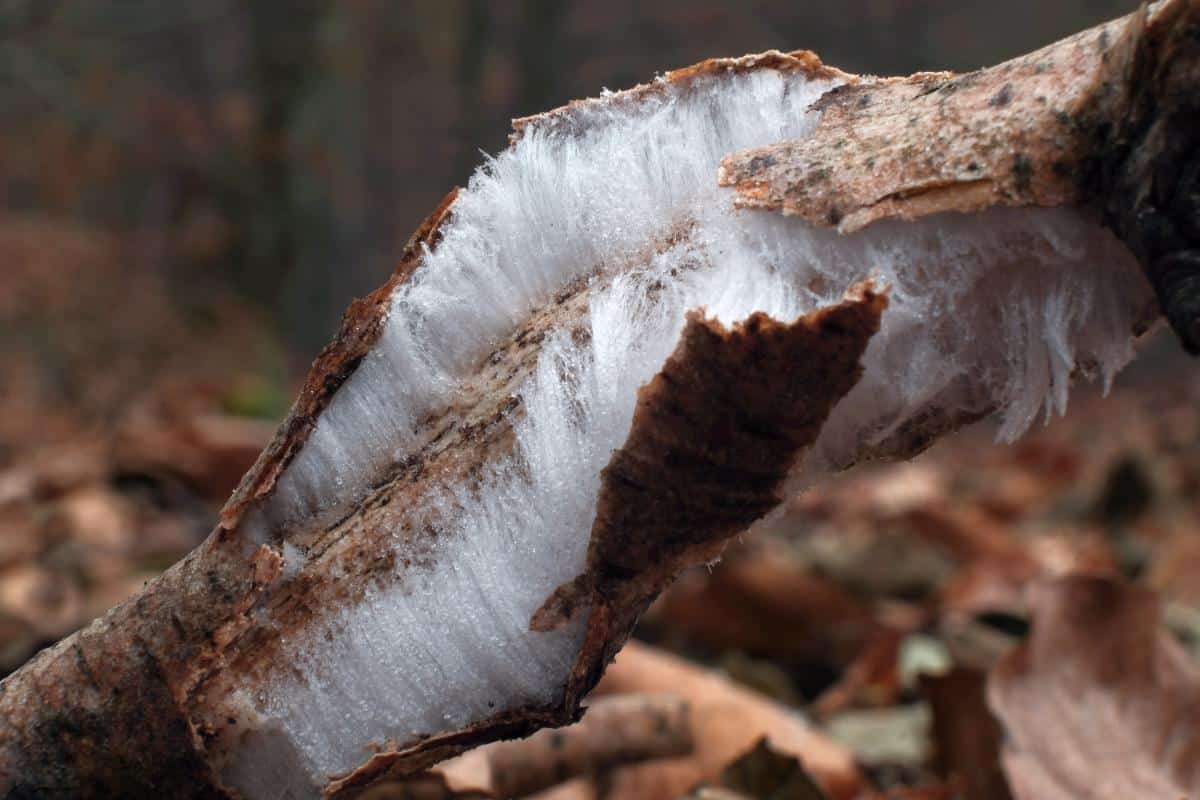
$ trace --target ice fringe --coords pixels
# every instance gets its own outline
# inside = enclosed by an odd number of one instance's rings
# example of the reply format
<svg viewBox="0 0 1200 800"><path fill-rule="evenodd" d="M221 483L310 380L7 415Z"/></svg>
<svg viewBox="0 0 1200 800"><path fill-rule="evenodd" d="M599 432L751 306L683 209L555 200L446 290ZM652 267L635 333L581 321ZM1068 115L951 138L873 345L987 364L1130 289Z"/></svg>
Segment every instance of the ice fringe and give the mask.
<svg viewBox="0 0 1200 800"><path fill-rule="evenodd" d="M674 347L687 310L701 306L727 323L761 310L786 321L838 299L851 284L871 275L891 293L881 332L866 351L864 379L835 409L818 442L793 476L796 489L849 462L907 421L934 408L970 412L999 408L1002 439L1016 438L1038 415L1064 410L1072 374L1109 380L1132 356L1131 329L1152 296L1134 261L1108 233L1072 210L1009 209L878 224L846 238L773 213L735 211L730 193L716 186L716 165L727 152L807 134L815 121L807 107L833 84L773 69L708 75L629 103L592 103L572 110L568 125L532 125L515 145L485 165L458 199L441 243L396 293L382 338L328 407L266 506L252 512L243 524L259 538L327 522L346 512L381 471L410 451L422 416L446 404L477 363L537 308L574 280L592 281L587 340L557 332L545 340L536 372L522 389L514 457L491 465L478 492L447 485L412 514L429 514L443 528L428 570L406 576L404 589L370 589L365 600L287 646L293 666L268 686L229 700L253 731L223 770L227 781L250 797L313 797L328 778L362 764L368 742L406 742L517 707L556 701L580 641L578 626L543 635L528 631L529 617L552 590L582 569L601 470L628 432L637 388L654 374ZM684 232L664 249L667 231Z"/></svg>

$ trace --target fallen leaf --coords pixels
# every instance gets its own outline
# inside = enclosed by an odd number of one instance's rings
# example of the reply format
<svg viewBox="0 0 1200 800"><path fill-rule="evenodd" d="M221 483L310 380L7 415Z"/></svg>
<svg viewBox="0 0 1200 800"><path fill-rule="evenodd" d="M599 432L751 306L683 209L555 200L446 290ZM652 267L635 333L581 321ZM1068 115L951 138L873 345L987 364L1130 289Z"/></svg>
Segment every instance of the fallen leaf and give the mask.
<svg viewBox="0 0 1200 800"><path fill-rule="evenodd" d="M753 748L728 766L715 781L697 787L687 794L683 800L827 800L827 796L811 778L797 758L774 750L765 738L759 740Z"/></svg>
<svg viewBox="0 0 1200 800"><path fill-rule="evenodd" d="M597 698L590 703L582 720L565 728L541 730L525 739L495 742L440 764L435 771L445 776L448 788L457 791L475 790L498 797L523 797L556 785L580 775L590 775L624 764L689 754L693 749L690 703L676 694L653 693L616 695Z"/></svg>
<svg viewBox="0 0 1200 800"><path fill-rule="evenodd" d="M997 665L989 677L988 700L1007 733L1002 763L1017 800L1057 800L1061 798L1172 800L1200 795L1200 675L1185 651L1160 628L1160 604L1155 593L1110 577L1075 575L1039 585L1030 597L1034 620L1031 636Z"/></svg>
<svg viewBox="0 0 1200 800"><path fill-rule="evenodd" d="M632 640L617 657L596 690L603 695L643 692L671 692L686 698L691 705L695 752L684 758L659 760L617 769L606 778L607 798L672 799L704 781L715 779L728 764L765 737L775 751L799 758L809 773L834 800L853 798L861 788L861 780L850 753L786 707L736 685L717 674Z"/></svg>

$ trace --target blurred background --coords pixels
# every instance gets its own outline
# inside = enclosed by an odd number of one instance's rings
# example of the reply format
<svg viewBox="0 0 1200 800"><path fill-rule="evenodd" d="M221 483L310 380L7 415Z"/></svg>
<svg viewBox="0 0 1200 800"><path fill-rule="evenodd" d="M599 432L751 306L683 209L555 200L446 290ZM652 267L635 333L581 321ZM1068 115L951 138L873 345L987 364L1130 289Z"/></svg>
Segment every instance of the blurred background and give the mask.
<svg viewBox="0 0 1200 800"><path fill-rule="evenodd" d="M933 69L968 70L998 62L1135 8L1131 0L515 0L290 0L155 2L144 0L0 0L0 675L128 595L208 534L221 504L274 430L314 354L331 338L346 303L383 282L412 230L451 187L465 183L483 155L504 148L510 120L609 89L624 88L708 57L804 47L848 71L887 74ZM1149 546L1194 516L1189 494L1200 484L1192 387L1169 340L1150 374L1175 376L1168 400L1129 400L982 461L989 432L931 453L918 474L922 509L962 502L984 514L996 536L1083 531L1071 547L1130 573L1154 572ZM964 551L949 522L904 516L925 534L902 539L924 548L900 576L896 554L870 537L892 535L899 523L868 508L846 522L837 487L796 507L795 533L838 520L875 543L859 550L789 549L785 568L804 573L881 569L851 585L821 583L774 632L746 640L736 614L778 605L769 598L748 599L735 571L686 582L644 628L645 635L712 661L736 652L734 666L790 704L806 704L836 686L861 654L927 618L896 613L896 603L921 605L951 584ZM732 603L733 621L688 610ZM831 633L829 607L859 615ZM961 484L964 463L995 479ZM1093 429L1122 430L1096 453ZM826 708L866 702L846 688ZM1000 617L1005 636L1022 626ZM1200 565L1200 553L1169 562ZM893 704L905 689L889 683ZM718 602L708 591L734 592Z"/></svg>

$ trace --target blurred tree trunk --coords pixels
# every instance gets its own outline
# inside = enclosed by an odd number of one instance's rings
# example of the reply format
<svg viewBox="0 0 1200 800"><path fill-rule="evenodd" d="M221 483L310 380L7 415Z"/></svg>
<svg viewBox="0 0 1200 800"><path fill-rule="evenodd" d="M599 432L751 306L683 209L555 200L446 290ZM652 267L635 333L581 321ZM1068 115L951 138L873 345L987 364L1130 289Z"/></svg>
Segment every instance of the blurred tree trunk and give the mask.
<svg viewBox="0 0 1200 800"><path fill-rule="evenodd" d="M520 98L522 114L534 113L560 104L566 100L561 95L561 76L566 64L564 48L564 27L571 5L567 0L523 0L522 15L516 43L516 55L520 71L521 91Z"/></svg>
<svg viewBox="0 0 1200 800"><path fill-rule="evenodd" d="M326 339L328 317L326 280L330 219L314 218L302 202L306 186L296 154L296 127L302 107L323 74L318 34L330 8L327 0L299 0L293 3L261 2L247 4L251 65L259 115L251 149L254 160L250 194L244 196L240 250L243 272L237 277L248 295L266 298L283 312L286 338L305 348Z"/></svg>

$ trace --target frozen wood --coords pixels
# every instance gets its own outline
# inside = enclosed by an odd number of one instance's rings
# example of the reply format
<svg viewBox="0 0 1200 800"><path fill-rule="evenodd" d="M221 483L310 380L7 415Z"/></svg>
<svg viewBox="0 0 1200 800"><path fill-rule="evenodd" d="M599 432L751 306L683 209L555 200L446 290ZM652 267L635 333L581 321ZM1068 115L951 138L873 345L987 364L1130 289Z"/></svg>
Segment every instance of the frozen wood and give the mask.
<svg viewBox="0 0 1200 800"><path fill-rule="evenodd" d="M1196 2L1177 0L1146 5L1135 13L990 69L964 74L922 73L906 78L860 78L831 90L814 105L821 117L812 135L732 154L721 162L720 183L736 188L742 207L776 209L849 233L886 218L911 220L947 211L970 212L997 206L1073 206L1093 209L1133 250L1154 282L1167 317L1190 352L1200 347L1200 293L1195 282L1200 265L1200 49Z"/></svg>
<svg viewBox="0 0 1200 800"><path fill-rule="evenodd" d="M415 235L390 281L349 310L338 338L318 358L290 415L228 504L212 537L138 596L39 656L0 685L0 786L15 796L351 797L381 778L415 773L470 746L569 722L648 602L681 568L718 557L725 538L753 526L789 494L865 458L909 456L961 424L998 412L1004 437L1018 436L1036 417L1064 410L1073 378L1109 380L1133 355L1132 337L1155 317L1152 282L1176 329L1192 347L1195 203L1196 2L1173 0L957 84L949 76L878 82L831 70L806 52L709 61L642 86L519 122L513 143L442 204ZM945 114L962 121L945 160L910 164L890 145ZM835 193L792 184L822 157L840 185ZM853 116L865 91L895 129L891 138ZM865 137L844 161L826 154L862 124ZM1047 130L1061 99L1079 135ZM984 96L996 99L990 122L975 124ZM965 179L972 148L984 178ZM1030 163L997 154L1019 146ZM862 170L874 146L877 169Z"/></svg>

